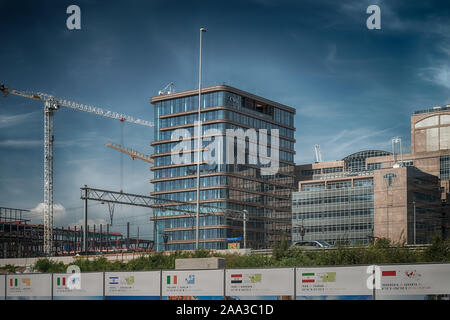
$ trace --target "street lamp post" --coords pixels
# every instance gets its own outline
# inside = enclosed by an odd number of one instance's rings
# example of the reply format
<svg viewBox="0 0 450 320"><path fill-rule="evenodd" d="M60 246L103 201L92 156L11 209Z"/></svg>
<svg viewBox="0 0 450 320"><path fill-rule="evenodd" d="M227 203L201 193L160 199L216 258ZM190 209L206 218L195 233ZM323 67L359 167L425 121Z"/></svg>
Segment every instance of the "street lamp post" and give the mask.
<svg viewBox="0 0 450 320"><path fill-rule="evenodd" d="M245 250L246 248L246 225L248 217L248 212L247 210L243 210L243 245Z"/></svg>
<svg viewBox="0 0 450 320"><path fill-rule="evenodd" d="M414 200L413 203L413 221L414 227L413 231L414 239L414 245L416 245L416 204Z"/></svg>
<svg viewBox="0 0 450 320"><path fill-rule="evenodd" d="M306 232L306 228L302 225L300 228L300 234L302 238L302 242L304 240L304 236Z"/></svg>
<svg viewBox="0 0 450 320"><path fill-rule="evenodd" d="M199 248L199 223L200 201L200 172L201 150L202 146L201 141L201 88L202 63L202 33L207 31L205 28L200 28L200 37L199 72L199 78L198 101L198 120L197 127L198 125L197 139L198 143L197 144L197 197L196 220L196 238L195 247L197 251Z"/></svg>

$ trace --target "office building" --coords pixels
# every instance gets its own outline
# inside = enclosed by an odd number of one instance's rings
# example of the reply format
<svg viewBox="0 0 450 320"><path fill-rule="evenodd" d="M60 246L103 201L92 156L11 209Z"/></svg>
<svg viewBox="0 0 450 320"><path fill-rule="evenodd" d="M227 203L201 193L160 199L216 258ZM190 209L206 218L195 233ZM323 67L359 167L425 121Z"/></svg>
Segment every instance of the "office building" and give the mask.
<svg viewBox="0 0 450 320"><path fill-rule="evenodd" d="M293 241L304 240L323 240L333 243L366 243L376 238L387 238L396 243L429 243L434 234L439 233L444 237L448 237L449 223L449 208L447 201L449 192L450 152L450 105L443 108L439 107L415 112L411 118L411 154L404 154L398 146L398 138L393 145L393 152L374 150L363 151L352 154L339 161L332 161L296 166L295 170L298 183L298 192L293 192ZM301 225L307 231L301 236Z"/></svg>
<svg viewBox="0 0 450 320"><path fill-rule="evenodd" d="M294 142L294 121L295 109L229 86L222 85L203 88L201 97L202 151L207 152L211 144L215 143L215 151L225 159L231 153L221 138L225 137L228 130L244 130L236 138L237 144L241 141L245 141L245 152L240 153L238 147L234 147L233 163L226 162L208 162L203 158L200 169L200 204L220 208L213 214L200 216L199 247L209 249L227 249L227 238L243 237L243 221L229 219L229 213L247 210L249 217L247 225L247 248L267 248L280 239L283 230L290 236L291 212L291 193L294 189ZM195 248L195 216L191 213L195 210L197 181L196 177L197 163L196 148L197 134L195 123L198 118L198 90L187 91L156 96L151 98L155 116L155 138L151 144L154 148L153 158L155 163L151 169L155 175L152 181L154 189L151 195L166 200L166 204L153 208L153 220L155 224L155 246L157 250L189 250ZM276 174L263 174L261 159L255 163L249 160L254 156L255 137L250 134L246 135L252 129L279 130L279 167ZM179 154L180 134L187 143L189 151L183 163L174 162L174 154ZM245 163L238 163L236 159L245 153ZM273 140L269 136L268 145ZM178 201L178 205L170 202Z"/></svg>

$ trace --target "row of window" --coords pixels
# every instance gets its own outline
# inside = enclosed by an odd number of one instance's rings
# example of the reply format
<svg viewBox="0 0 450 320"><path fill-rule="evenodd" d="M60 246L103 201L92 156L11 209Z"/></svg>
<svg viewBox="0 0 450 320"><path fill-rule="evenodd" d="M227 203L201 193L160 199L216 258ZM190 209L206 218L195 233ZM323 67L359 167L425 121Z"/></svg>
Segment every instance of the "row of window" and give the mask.
<svg viewBox="0 0 450 320"><path fill-rule="evenodd" d="M186 250L195 250L195 243L190 243L174 244L164 245L164 244L161 239L157 245L157 249L158 251L169 250L173 251ZM201 242L200 244L200 248L204 249L213 250L222 250L227 249L227 243L225 242Z"/></svg>
<svg viewBox="0 0 450 320"><path fill-rule="evenodd" d="M272 129L279 129L282 136L287 136L293 139L293 130L265 121L258 119L252 117L228 110L216 110L212 111L206 112L201 113L201 121L227 120L243 124L252 128L262 129L266 129L269 131ZM185 115L167 118L159 119L160 123L160 128L172 127L175 126L193 124L198 118L198 114L191 114L189 115ZM288 131L285 130L290 130L290 134Z"/></svg>
<svg viewBox="0 0 450 320"><path fill-rule="evenodd" d="M382 164L380 163L369 163L371 164L367 164L367 169L370 170L377 170L382 168Z"/></svg>
<svg viewBox="0 0 450 320"><path fill-rule="evenodd" d="M266 216L271 216L275 218L279 215L278 211L274 211L273 209L265 209L249 205L238 204L231 202L209 202L206 204L201 204L200 211L203 212L212 213L232 211L237 212L242 212L246 209L250 217L255 216L259 217ZM171 210L155 208L153 210L155 217L170 216L196 212L196 203L180 205L174 205L170 206ZM257 223L256 220L251 223ZM203 207L208 205L208 208ZM177 208L181 211L176 211ZM285 212L281 213L285 215ZM159 198L161 196L156 196ZM261 221L257 222L260 223Z"/></svg>
<svg viewBox="0 0 450 320"><path fill-rule="evenodd" d="M173 180L158 182L154 183L155 191L157 192L162 191L182 189L195 188L197 185L197 179L181 179L179 180ZM200 178L200 187L221 186L228 185L228 176L211 176L209 177L204 177Z"/></svg>
<svg viewBox="0 0 450 320"><path fill-rule="evenodd" d="M211 134L226 133L226 130L230 129L233 130L237 130L241 129L245 131L250 129L243 127L228 123L216 123L212 124L202 124L202 134ZM172 133L177 130L177 134L179 133L183 133L184 137L192 137L197 136L197 130L194 131L194 126L190 127L179 129L172 129L163 131L155 129L155 134L157 138L156 141L165 140L172 140ZM281 138L286 137L292 139L294 138L294 131L286 128L270 124L271 125L265 125L261 122L260 126L251 126L252 129L258 130L263 129L267 130L267 135L271 135L271 130L278 130L278 134ZM235 114L235 118L233 121L242 123L246 116ZM176 138L179 139L178 135ZM269 143L270 141L266 142Z"/></svg>
<svg viewBox="0 0 450 320"><path fill-rule="evenodd" d="M372 222L367 224L351 224L339 225L319 226L315 226L307 227L306 229L306 233L311 233L332 232L337 232L352 231L356 232L361 231L369 231L373 230L373 226ZM295 226L292 230L293 233L300 233L300 228Z"/></svg>
<svg viewBox="0 0 450 320"><path fill-rule="evenodd" d="M165 140L174 140L176 141L159 144L154 146L155 152L153 152L157 154L171 152L175 146L181 147L180 142L178 139L192 137L193 130L188 130L189 134L184 135L179 137L177 136L171 137ZM201 142L202 146L205 147L212 143L218 143L223 145L225 142L226 136L219 133L222 132L226 132L224 128L224 131L214 132L215 136L202 137ZM278 146L282 149L290 150L294 151L294 142L279 137L278 142ZM189 141L187 139L182 141L183 145L181 146L187 146L191 148L196 148L198 141L196 138ZM240 128L230 124L216 124L217 127L229 127L234 130ZM270 136L270 130L267 133L267 140L265 145L270 148L272 140ZM238 135L237 137L241 139L245 136ZM248 148L248 140L246 140L246 145ZM181 130L177 132L182 133ZM258 132L256 132L257 136L258 138ZM244 129L244 135L246 130ZM172 133L175 131L171 131ZM167 134L163 134L164 136Z"/></svg>
<svg viewBox="0 0 450 320"><path fill-rule="evenodd" d="M371 179L357 179L353 180L353 187L352 185L352 181L350 180L337 181L331 182L327 182L326 187L326 189L331 190L336 189L356 187L368 187L373 186L373 179L369 178ZM325 190L325 183L312 183L310 184L302 184L301 192L302 191L312 191Z"/></svg>
<svg viewBox="0 0 450 320"><path fill-rule="evenodd" d="M201 239L222 238L226 238L226 229L222 228L216 228L218 229L213 228L215 229L200 229L199 232L199 238ZM195 239L195 230L186 230L182 231L178 231L170 232L169 241L184 240L190 240ZM194 227L195 229L195 224Z"/></svg>
<svg viewBox="0 0 450 320"><path fill-rule="evenodd" d="M294 179L292 176L288 176L282 173L290 174L292 166L288 167L280 163L280 167L278 171L275 175L261 175L259 169L240 164L230 165L217 164L217 165L202 164L200 167L200 173L204 174L220 172L237 173L240 175L264 180L268 183L272 182L281 184L287 187L293 187ZM189 166L184 166L160 169L154 170L154 178L157 179L195 175L197 171L197 165L191 165Z"/></svg>
<svg viewBox="0 0 450 320"><path fill-rule="evenodd" d="M322 197L318 198L296 199L293 200L293 206L304 206L324 204L345 203L356 202L360 202L360 201L364 202L373 201L373 194L362 194L360 195L346 195L340 196Z"/></svg>
<svg viewBox="0 0 450 320"><path fill-rule="evenodd" d="M242 191L233 190L222 188L217 189L201 190L200 193L200 200L221 199L226 199L235 200L243 202L253 203L289 208L290 206L290 199L284 199L276 198L266 195L260 195L246 192ZM196 191L186 191L184 192L180 192L163 194L157 195L158 198L168 200L187 202L196 200Z"/></svg>
<svg viewBox="0 0 450 320"><path fill-rule="evenodd" d="M293 220L319 219L338 218L353 217L368 216L373 216L374 212L374 208L367 208L365 209L361 209L343 210L328 212L320 212L298 213L300 214L293 213Z"/></svg>
<svg viewBox="0 0 450 320"><path fill-rule="evenodd" d="M293 113L271 106L266 105L252 99L240 96L236 94L224 91L217 91L219 92L206 93L202 94L201 108L203 109L212 107L223 106L231 107L237 110L242 110L246 112L252 113L260 117L271 119L277 122L293 127ZM198 95L183 97L182 98L167 100L155 103L155 108L157 117L154 119L158 119L160 115L164 115L192 111L198 109Z"/></svg>
<svg viewBox="0 0 450 320"><path fill-rule="evenodd" d="M197 131L194 132L195 127L188 127L188 128L165 130L166 131L155 131L156 141L171 140L177 140L181 138L191 138L197 136ZM228 123L216 123L212 124L206 124L202 125L202 136L207 134L212 135L216 135L220 133L225 133L226 135L226 130L230 129L233 130L237 130L242 129L246 130L248 129ZM283 136L287 137L285 130L279 130L279 146L293 146L281 141L283 141ZM271 141L267 141L268 146ZM269 137L270 131L267 132ZM294 148L286 148L291 150Z"/></svg>
<svg viewBox="0 0 450 320"><path fill-rule="evenodd" d="M240 164L251 164L260 166L270 161L269 163L280 161L293 162L294 160L294 154L278 150L278 160L276 153L272 156L267 149L268 158L260 154L260 150L258 150L258 155L251 155L244 151L245 153ZM175 164L184 164L189 165L197 163L197 152L188 152L190 153L176 154L176 153L169 155L154 158L154 167L167 166ZM219 164L224 164L228 161L226 149L225 145L222 149L222 155L216 155L210 150L202 151L201 157L203 161L207 161L212 164L216 162ZM234 156L234 163L238 164L238 152L235 147ZM276 163L272 164L276 166Z"/></svg>
<svg viewBox="0 0 450 320"><path fill-rule="evenodd" d="M185 202L197 200L196 191L190 191L188 192L182 192L163 194L158 195L158 198L168 200L178 201ZM228 199L228 189L212 189L208 190L200 190L200 200L219 199Z"/></svg>

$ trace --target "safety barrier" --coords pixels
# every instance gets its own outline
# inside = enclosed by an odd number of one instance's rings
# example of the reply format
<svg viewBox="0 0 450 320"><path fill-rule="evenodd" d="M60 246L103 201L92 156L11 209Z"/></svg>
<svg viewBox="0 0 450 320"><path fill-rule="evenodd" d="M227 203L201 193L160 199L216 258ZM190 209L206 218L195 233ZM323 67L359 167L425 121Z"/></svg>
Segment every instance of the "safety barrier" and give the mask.
<svg viewBox="0 0 450 320"><path fill-rule="evenodd" d="M430 263L422 264L371 265L285 268L255 268L200 270L164 270L150 271L77 273L77 266L69 267L68 273L58 273L48 274L36 273L0 275L0 299L36 300L108 300L112 299L127 300L189 300L193 299L204 300L269 300L273 299L284 300L296 299L301 300L345 300L400 299L450 299L450 263Z"/></svg>

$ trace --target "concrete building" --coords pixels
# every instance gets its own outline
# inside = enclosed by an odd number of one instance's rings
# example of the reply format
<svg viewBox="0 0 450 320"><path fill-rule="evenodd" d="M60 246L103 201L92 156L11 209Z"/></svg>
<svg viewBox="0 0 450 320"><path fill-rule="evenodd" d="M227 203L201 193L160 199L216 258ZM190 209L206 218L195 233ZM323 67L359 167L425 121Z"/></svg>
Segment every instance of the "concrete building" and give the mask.
<svg viewBox="0 0 450 320"><path fill-rule="evenodd" d="M333 242L361 242L366 243L377 237L388 238L397 243L429 243L434 233L441 233L444 237L448 237L449 223L449 207L447 203L449 192L450 166L450 106L442 108L438 107L415 112L411 118L411 154L404 154L394 145L393 153L376 150L361 151L348 156L340 161L331 161L297 166L295 170L300 192L293 192L293 241L301 240L300 226L307 228L303 239L322 240Z"/></svg>
<svg viewBox="0 0 450 320"><path fill-rule="evenodd" d="M222 208L212 215L200 216L200 226L199 247L209 249L227 249L227 238L243 237L243 222L227 219L230 210L237 212L248 211L249 219L247 226L247 248L267 248L280 239L283 230L290 235L291 213L290 193L295 189L294 182L294 121L295 109L229 86L220 85L202 89L201 105L203 152L207 151L211 142L217 142L216 149L225 159L230 152L220 138L225 136L227 130L244 130L235 139L245 144L245 163L209 163L203 161L200 168L201 177L200 204ZM197 133L194 124L198 116L198 90L191 90L182 92L156 96L151 98L155 114L155 138L151 144L154 148L153 158L155 162L151 169L154 174L152 196L166 200L168 207L170 201L185 202L181 204L172 203L170 211L160 207L153 208L155 227L155 246L157 250L189 250L195 248L195 218L185 211L195 211L197 181L196 176L197 165L196 150ZM247 129L279 129L279 169L275 175L263 175L261 171L262 164L248 161L253 154L255 142L251 135L246 135ZM188 140L187 162L175 163L173 156L179 142L179 136L172 138L177 129L184 129L183 138ZM241 155L238 150L233 149L234 160Z"/></svg>

